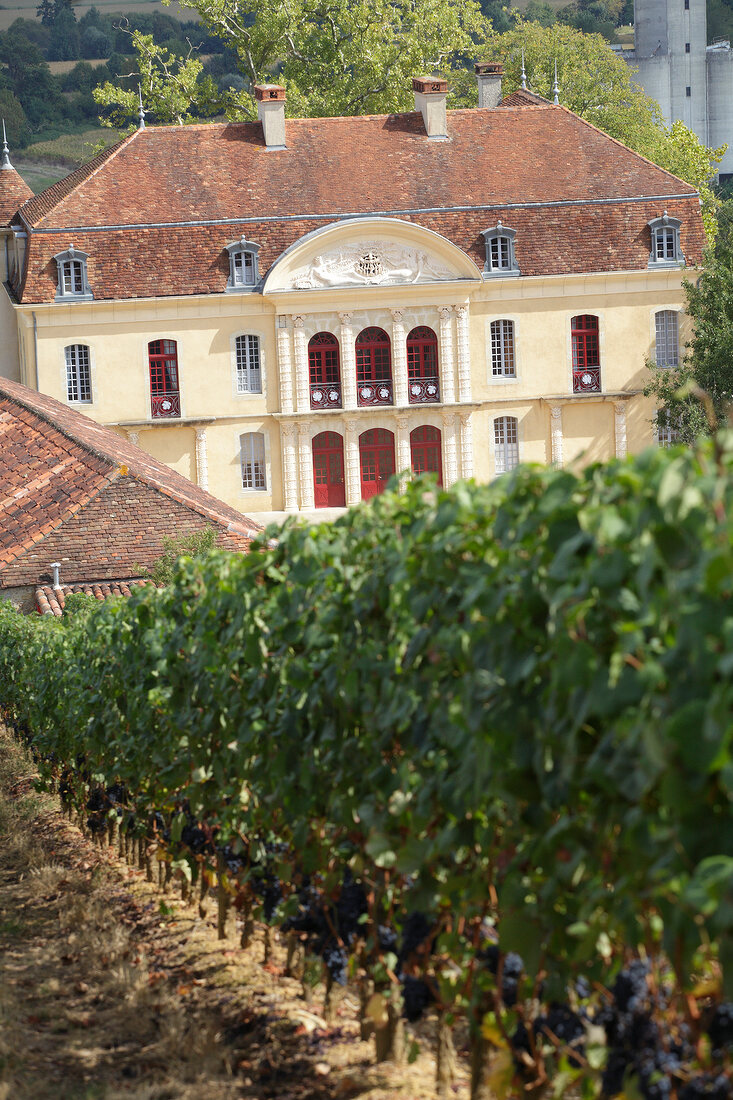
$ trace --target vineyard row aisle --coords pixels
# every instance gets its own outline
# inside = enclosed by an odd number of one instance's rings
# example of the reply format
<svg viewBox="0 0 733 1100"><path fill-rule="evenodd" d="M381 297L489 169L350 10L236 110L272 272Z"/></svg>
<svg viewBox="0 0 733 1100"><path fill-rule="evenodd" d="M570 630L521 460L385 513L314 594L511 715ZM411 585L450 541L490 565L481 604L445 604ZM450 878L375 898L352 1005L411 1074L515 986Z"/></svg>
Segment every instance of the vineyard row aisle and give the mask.
<svg viewBox="0 0 733 1100"><path fill-rule="evenodd" d="M282 977L285 950L276 943L268 967L263 966L263 939L260 931L248 951L238 947L239 935L230 917L228 941L216 940L216 902L212 897L202 920L195 905L185 905L145 881L145 875L120 861L113 849L96 847L62 816L54 799L33 790L32 764L7 731L0 726L0 1100L116 1100L127 1096L143 1100L226 1100L432 1100L435 1069L429 1050L430 1023L426 1024L424 1051L412 1066L373 1065L373 1043L359 1041L355 1001L342 1000L332 1027L321 1018L322 987L316 988L311 1004L304 1003L299 982ZM464 1079L453 1090L457 1100L468 1095Z"/></svg>

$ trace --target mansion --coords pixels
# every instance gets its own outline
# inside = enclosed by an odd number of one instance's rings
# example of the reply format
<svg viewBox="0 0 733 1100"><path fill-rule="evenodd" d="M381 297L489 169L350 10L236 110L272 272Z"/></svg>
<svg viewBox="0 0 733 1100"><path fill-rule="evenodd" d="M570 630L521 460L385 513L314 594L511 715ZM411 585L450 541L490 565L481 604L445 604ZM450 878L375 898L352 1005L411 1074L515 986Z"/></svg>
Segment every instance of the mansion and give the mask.
<svg viewBox="0 0 733 1100"><path fill-rule="evenodd" d="M655 441L653 404L642 395L649 360L672 367L683 352L684 269L700 264L705 240L696 191L566 110L524 90L501 98L501 66L478 64L479 108L447 111L447 84L437 76L414 79L415 112L385 116L285 119L285 90L277 85L258 86L259 122L142 128L48 190L30 198L9 163L0 172L0 218L5 220L5 279L0 320L7 359L0 372L88 414L241 512L301 511L350 505L381 492L394 473L433 471L445 487L462 478L492 479L523 461L584 464L640 450Z"/></svg>

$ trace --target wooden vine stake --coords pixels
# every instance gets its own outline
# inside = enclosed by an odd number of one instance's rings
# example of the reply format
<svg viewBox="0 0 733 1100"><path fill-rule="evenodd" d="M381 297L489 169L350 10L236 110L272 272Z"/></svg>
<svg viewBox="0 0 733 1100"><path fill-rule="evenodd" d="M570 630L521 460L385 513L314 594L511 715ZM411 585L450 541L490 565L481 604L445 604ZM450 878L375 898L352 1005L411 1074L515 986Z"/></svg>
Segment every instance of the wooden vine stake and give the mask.
<svg viewBox="0 0 733 1100"><path fill-rule="evenodd" d="M219 854L218 859L217 892L217 936L220 941L226 939L226 927L229 908L230 896L227 888L226 873L224 867L224 858Z"/></svg>
<svg viewBox="0 0 733 1100"><path fill-rule="evenodd" d="M402 1018L400 998L396 992L390 991L383 993L374 993L370 999L366 1011L374 1023L375 1055L377 1063L389 1061L400 1065L405 1059L405 1041L404 1022Z"/></svg>
<svg viewBox="0 0 733 1100"><path fill-rule="evenodd" d="M452 1036L452 1030L445 1012L441 1012L438 1021L436 1051L436 1090L439 1100L447 1100L452 1094L452 1086L455 1079L456 1069L456 1056Z"/></svg>

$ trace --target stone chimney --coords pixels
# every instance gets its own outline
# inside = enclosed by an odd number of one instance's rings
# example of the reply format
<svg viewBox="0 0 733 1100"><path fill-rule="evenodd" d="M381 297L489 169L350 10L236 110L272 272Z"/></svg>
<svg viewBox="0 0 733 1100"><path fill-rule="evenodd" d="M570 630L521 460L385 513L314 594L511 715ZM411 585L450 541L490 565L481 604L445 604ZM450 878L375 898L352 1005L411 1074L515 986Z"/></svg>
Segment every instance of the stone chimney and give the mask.
<svg viewBox="0 0 733 1100"><path fill-rule="evenodd" d="M478 62L474 67L477 78L479 95L478 102L479 108L496 108L501 100L502 96L502 86L503 66L499 63Z"/></svg>
<svg viewBox="0 0 733 1100"><path fill-rule="evenodd" d="M283 86L272 84L255 85L254 91L258 109L258 117L262 125L266 148L276 150L286 148L285 127L285 109L286 91Z"/></svg>
<svg viewBox="0 0 733 1100"><path fill-rule="evenodd" d="M442 140L447 139L447 113L446 109L447 89L447 81L443 78L431 76L413 77L412 86L415 96L415 109L422 113L425 128L428 138Z"/></svg>

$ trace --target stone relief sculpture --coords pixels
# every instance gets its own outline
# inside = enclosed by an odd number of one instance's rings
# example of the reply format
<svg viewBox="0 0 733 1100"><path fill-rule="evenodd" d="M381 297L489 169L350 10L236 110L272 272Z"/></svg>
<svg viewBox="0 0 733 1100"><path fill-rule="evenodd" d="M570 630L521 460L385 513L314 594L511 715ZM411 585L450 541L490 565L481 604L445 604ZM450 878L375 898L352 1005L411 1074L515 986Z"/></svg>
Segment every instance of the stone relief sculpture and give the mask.
<svg viewBox="0 0 733 1100"><path fill-rule="evenodd" d="M437 281L455 278L455 273L436 258L423 251L403 247L385 240L357 242L316 256L310 266L297 269L290 278L289 287L293 289L312 289L322 287L338 287L352 285L376 285L407 284Z"/></svg>

